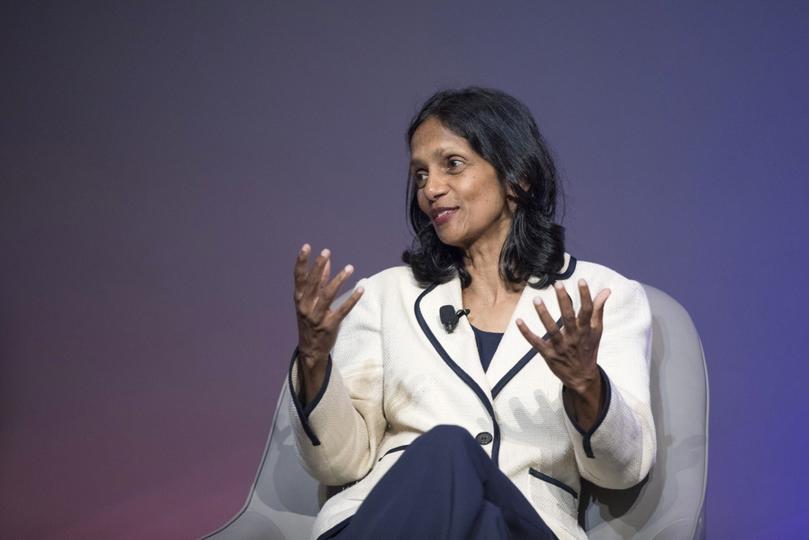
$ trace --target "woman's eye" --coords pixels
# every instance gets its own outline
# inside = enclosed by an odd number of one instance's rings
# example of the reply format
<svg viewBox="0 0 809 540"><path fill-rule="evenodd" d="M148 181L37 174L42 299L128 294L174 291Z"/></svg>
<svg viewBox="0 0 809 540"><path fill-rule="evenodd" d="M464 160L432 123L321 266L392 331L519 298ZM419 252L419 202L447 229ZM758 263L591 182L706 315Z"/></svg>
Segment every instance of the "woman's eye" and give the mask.
<svg viewBox="0 0 809 540"><path fill-rule="evenodd" d="M426 173L422 172L418 172L413 175L413 180L417 187L423 187L426 183L427 177Z"/></svg>
<svg viewBox="0 0 809 540"><path fill-rule="evenodd" d="M448 162L450 166L451 169L456 169L460 168L463 164L463 161L458 159L449 159Z"/></svg>

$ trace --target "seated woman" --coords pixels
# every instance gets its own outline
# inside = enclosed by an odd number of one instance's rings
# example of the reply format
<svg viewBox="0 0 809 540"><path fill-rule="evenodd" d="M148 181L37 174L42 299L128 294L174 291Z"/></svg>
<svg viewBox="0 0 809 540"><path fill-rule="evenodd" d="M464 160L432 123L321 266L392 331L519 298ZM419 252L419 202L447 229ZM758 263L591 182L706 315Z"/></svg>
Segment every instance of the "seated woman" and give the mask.
<svg viewBox="0 0 809 540"><path fill-rule="evenodd" d="M349 264L331 280L330 252L324 249L309 267L310 245L302 246L295 265L295 294L299 339L288 376L294 409L291 418L299 453L307 470L321 483L333 486L351 484L326 502L316 520L312 538L426 538L587 538L576 519L581 477L606 488L620 489L635 485L646 476L655 459L655 434L649 399L650 309L642 286L601 265L577 260L565 251L562 227L555 223L557 171L529 110L514 98L496 90L469 88L435 93L413 119L407 133L411 157L408 208L415 239L403 256L405 264L360 280L350 297L338 307L330 305L353 269Z"/></svg>

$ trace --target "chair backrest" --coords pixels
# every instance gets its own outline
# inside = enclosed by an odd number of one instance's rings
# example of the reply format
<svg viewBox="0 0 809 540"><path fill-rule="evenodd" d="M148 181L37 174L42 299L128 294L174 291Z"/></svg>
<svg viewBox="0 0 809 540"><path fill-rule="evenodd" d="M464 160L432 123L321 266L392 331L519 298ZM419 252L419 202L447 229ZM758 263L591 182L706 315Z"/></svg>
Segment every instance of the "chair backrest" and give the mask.
<svg viewBox="0 0 809 540"><path fill-rule="evenodd" d="M236 516L218 530L205 537L217 540L308 540L319 508L319 484L303 470L299 459L288 417L289 394L288 385L284 384L279 398L260 467L246 504Z"/></svg>
<svg viewBox="0 0 809 540"><path fill-rule="evenodd" d="M603 489L589 484L583 489L581 501L588 506L580 512L580 520L591 540L607 540L638 538L662 540L677 539L698 539L704 537L704 501L707 477L708 433L708 382L702 345L691 318L682 306L664 292L644 284L653 317L653 335L650 390L657 435L657 454L656 463L647 479L640 485L628 490L616 491Z"/></svg>
<svg viewBox="0 0 809 540"><path fill-rule="evenodd" d="M583 490L581 500L589 505L581 510L580 519L592 540L607 540L629 538L653 538L658 540L702 538L704 530L704 499L707 470L707 431L708 389L704 358L698 335L688 314L674 299L652 287L644 285L651 306L654 338L652 350L651 389L658 444L657 462L651 474L643 484L629 490L611 491L588 485ZM240 539L304 540L308 538L324 491L303 469L299 460L288 418L288 388L284 383L277 405L270 433L256 479L245 506L232 520L206 538L218 540Z"/></svg>

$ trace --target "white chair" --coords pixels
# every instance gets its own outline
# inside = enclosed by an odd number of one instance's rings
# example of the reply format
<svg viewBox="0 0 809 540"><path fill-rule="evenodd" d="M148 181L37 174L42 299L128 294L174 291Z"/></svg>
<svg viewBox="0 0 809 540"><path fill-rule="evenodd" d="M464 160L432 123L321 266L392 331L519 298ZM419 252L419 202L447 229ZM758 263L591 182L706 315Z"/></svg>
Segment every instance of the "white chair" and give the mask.
<svg viewBox="0 0 809 540"><path fill-rule="evenodd" d="M663 540L703 539L705 532L705 493L707 474L708 437L708 384L704 356L698 334L688 314L680 304L663 292L644 285L650 303L653 319L653 339L651 373L651 393L657 432L658 451L656 464L646 481L633 488L619 491L607 490L583 483L579 521L593 540L609 540L633 538ZM216 540L304 540L309 538L313 522L327 491L309 476L300 465L287 414L288 387L284 384L278 403L262 460L250 493L242 510L227 523L205 538Z"/></svg>

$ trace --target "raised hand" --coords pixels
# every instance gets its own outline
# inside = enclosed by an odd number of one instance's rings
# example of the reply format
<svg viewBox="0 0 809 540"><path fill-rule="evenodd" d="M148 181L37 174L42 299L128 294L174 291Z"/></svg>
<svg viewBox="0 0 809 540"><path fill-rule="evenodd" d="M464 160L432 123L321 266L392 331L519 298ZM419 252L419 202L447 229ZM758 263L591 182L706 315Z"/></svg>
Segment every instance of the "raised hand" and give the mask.
<svg viewBox="0 0 809 540"><path fill-rule="evenodd" d="M532 332L521 318L516 321L518 327L525 338L540 354L545 360L550 369L574 395L574 406L582 423L586 424L589 419L594 419L601 400L601 379L597 364L598 349L603 329L603 313L605 303L610 294L610 289L602 289L593 301L587 283L583 279L578 282L581 305L578 316L575 315L571 299L561 282L555 283L555 289L563 320L563 329L559 328L542 301L538 297L534 302L535 308L540 319L548 333L548 339L543 339Z"/></svg>
<svg viewBox="0 0 809 540"><path fill-rule="evenodd" d="M297 255L294 272L294 298L297 316L298 336L298 353L307 391L306 395L314 395L308 390L319 388L324 374L329 354L335 343L339 324L355 305L364 292L360 286L338 307L332 311L330 307L341 285L353 272L353 266L347 265L329 282L330 250L324 249L316 259L313 266L309 268L308 260L311 247L305 243Z"/></svg>

